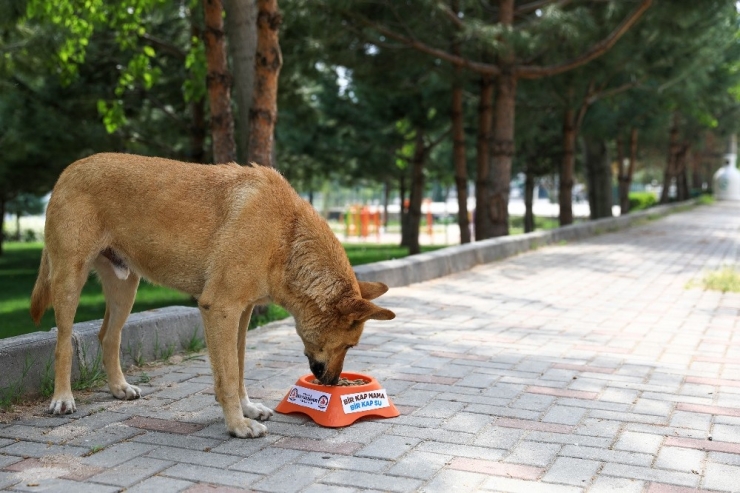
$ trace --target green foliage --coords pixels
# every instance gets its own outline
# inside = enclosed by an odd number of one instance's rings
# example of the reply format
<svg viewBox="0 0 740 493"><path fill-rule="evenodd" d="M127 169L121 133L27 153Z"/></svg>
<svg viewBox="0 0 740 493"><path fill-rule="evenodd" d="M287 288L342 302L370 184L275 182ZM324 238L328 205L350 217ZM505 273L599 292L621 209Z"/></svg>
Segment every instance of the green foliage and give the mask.
<svg viewBox="0 0 740 493"><path fill-rule="evenodd" d="M717 271L707 273L702 280L702 282L704 289L720 291L723 293L729 292L740 293L740 272L733 266L725 266L725 267Z"/></svg>
<svg viewBox="0 0 740 493"><path fill-rule="evenodd" d="M629 210L632 211L643 210L653 206L657 204L657 199L654 193L650 192L629 192Z"/></svg>
<svg viewBox="0 0 740 493"><path fill-rule="evenodd" d="M205 348L205 342L202 338L198 336L198 327L196 327L193 332L192 336L185 342L184 347L185 351L189 353L193 353L198 352Z"/></svg>
<svg viewBox="0 0 740 493"><path fill-rule="evenodd" d="M106 380L106 374L103 367L102 360L102 354L99 348L93 360L88 362L87 353L87 346L83 343L80 348L81 353L80 364L80 373L78 379L72 382L72 390L87 390L98 386Z"/></svg>

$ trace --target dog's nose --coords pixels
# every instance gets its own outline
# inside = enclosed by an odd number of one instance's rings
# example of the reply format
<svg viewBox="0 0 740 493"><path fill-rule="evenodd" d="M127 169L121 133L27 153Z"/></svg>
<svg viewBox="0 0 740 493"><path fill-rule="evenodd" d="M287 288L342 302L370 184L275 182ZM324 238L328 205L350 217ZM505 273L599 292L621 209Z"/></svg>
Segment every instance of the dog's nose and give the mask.
<svg viewBox="0 0 740 493"><path fill-rule="evenodd" d="M326 368L324 363L314 361L310 361L310 366L311 372L315 375L317 379L321 379L324 373Z"/></svg>

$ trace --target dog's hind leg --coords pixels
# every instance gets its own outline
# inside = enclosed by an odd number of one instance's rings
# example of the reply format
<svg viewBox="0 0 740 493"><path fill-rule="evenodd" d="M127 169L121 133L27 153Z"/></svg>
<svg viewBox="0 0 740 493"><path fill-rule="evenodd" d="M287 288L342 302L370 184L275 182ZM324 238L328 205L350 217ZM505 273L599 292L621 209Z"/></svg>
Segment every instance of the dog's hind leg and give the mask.
<svg viewBox="0 0 740 493"><path fill-rule="evenodd" d="M116 270L117 266L112 264L105 256L99 255L96 259L94 265L101 282L106 301L105 317L98 336L103 350L103 362L107 374L109 388L112 394L119 399L128 400L140 398L141 392L139 388L128 383L121 370L120 357L121 331L133 305L140 278L137 274L131 272L124 280Z"/></svg>
<svg viewBox="0 0 740 493"><path fill-rule="evenodd" d="M52 414L68 414L77 411L71 388L71 373L73 352L72 337L74 318L79 301L81 291L88 275L88 264L83 260L77 260L73 257L63 257L66 261L56 261L52 258L53 269L51 282L52 300L57 328L57 337L55 353L55 375L54 392L49 409Z"/></svg>
<svg viewBox="0 0 740 493"><path fill-rule="evenodd" d="M259 422L244 417L240 401L240 394L244 384L239 381L240 372L237 353L239 325L242 314L238 311L227 305L218 306L212 303L205 303L201 298L199 306L204 323L210 361L214 376L214 386L217 399L222 407L228 432L233 436L242 438L263 436L266 432L267 428Z"/></svg>
<svg viewBox="0 0 740 493"><path fill-rule="evenodd" d="M239 375L240 383L239 394L243 415L249 418L263 420L267 420L273 415L273 411L260 403L254 403L250 402L244 382L244 368L246 345L246 337L251 316L253 309L253 305L249 305L242 313L239 324L238 342L237 347L238 351Z"/></svg>

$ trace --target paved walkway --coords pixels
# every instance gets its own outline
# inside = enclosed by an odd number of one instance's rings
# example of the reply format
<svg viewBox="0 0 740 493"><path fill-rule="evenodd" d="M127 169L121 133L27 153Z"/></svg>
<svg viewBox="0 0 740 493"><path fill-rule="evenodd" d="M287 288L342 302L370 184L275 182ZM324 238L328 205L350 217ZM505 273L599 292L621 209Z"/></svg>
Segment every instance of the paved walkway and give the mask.
<svg viewBox="0 0 740 493"><path fill-rule="evenodd" d="M618 233L542 249L456 275L392 291L381 300L398 314L394 321L369 323L362 344L350 352L344 369L372 374L382 383L402 413L399 418L359 422L344 429L320 428L299 415L275 415L266 438L247 440L231 439L225 432L220 409L214 401L210 371L204 355L131 375L147 393L140 401L119 402L102 392L78 396L79 410L73 417L32 416L0 427L0 488L22 491L110 492L225 491L326 492L369 491L639 492L740 491L740 296L686 287L723 264L740 264L740 206L717 205L697 208ZM248 336L248 390L255 399L274 407L297 377L309 371L293 326L281 322L253 332Z"/></svg>

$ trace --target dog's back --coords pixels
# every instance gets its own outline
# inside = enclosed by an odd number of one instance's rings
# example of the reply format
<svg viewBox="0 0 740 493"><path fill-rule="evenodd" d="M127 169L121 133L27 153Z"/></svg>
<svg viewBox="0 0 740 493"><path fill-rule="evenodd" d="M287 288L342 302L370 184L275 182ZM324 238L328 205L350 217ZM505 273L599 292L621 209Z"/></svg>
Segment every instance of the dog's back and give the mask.
<svg viewBox="0 0 740 493"><path fill-rule="evenodd" d="M72 164L61 175L55 187L47 210L46 239L49 256L87 262L108 249L130 268L147 278L193 295L199 294L215 254L236 256L244 252L220 251L247 243L251 236L258 235L263 248L269 251L285 228L285 224L300 199L279 173L270 168L255 166L189 164L171 160L122 154L97 154Z"/></svg>

